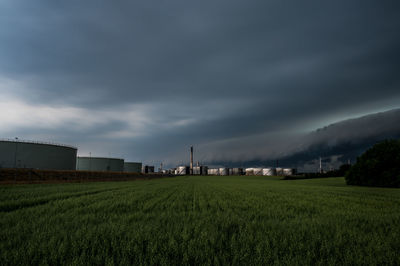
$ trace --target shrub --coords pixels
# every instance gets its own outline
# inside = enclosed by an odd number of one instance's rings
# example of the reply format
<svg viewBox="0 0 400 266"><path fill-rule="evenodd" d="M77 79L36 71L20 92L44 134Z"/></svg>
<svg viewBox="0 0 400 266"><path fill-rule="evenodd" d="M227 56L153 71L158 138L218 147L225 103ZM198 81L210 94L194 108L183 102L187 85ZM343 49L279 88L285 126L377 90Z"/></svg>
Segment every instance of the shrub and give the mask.
<svg viewBox="0 0 400 266"><path fill-rule="evenodd" d="M386 140L375 145L357 158L356 164L352 166L345 176L348 185L361 185L366 186L389 187L400 187L400 140Z"/></svg>

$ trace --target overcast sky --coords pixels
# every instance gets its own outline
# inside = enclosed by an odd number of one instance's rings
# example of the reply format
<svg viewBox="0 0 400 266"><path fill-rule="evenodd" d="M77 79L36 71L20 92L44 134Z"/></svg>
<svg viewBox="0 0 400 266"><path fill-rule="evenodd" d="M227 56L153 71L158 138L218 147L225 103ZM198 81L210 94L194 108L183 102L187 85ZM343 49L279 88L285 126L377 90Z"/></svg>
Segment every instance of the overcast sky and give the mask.
<svg viewBox="0 0 400 266"><path fill-rule="evenodd" d="M0 137L58 142L77 146L81 155L122 157L129 161L157 164L161 161L171 164L187 162L189 145L195 145L197 160L243 160L251 153L268 159L277 153L268 153L268 145L277 141L284 143L286 138L291 140L334 122L400 107L400 1L277 1L221 1L99 1L34 1L2 0L0 6ZM356 138L363 128L352 128L352 135ZM262 152L256 151L257 147L263 147Z"/></svg>

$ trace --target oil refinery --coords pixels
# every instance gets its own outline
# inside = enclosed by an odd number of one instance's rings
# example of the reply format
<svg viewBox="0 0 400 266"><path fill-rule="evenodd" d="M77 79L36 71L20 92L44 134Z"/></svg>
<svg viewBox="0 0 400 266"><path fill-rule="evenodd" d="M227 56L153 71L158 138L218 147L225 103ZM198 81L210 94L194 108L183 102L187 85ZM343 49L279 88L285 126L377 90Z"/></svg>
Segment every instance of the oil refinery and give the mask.
<svg viewBox="0 0 400 266"><path fill-rule="evenodd" d="M0 140L0 168L32 169L45 170L69 170L88 171L137 173L150 174L156 173L172 175L211 175L215 176L244 175L267 176L288 176L296 174L296 169L292 168L274 168L270 167L266 168L261 167L251 168L230 168L221 166L213 168L198 163L194 167L194 150L192 145L190 148L189 165L180 165L170 169L162 169L162 164L157 173L155 167L150 165L144 165L140 162L126 162L121 158L82 156L77 156L78 148L69 145L32 141L25 141L16 139L6 139Z"/></svg>

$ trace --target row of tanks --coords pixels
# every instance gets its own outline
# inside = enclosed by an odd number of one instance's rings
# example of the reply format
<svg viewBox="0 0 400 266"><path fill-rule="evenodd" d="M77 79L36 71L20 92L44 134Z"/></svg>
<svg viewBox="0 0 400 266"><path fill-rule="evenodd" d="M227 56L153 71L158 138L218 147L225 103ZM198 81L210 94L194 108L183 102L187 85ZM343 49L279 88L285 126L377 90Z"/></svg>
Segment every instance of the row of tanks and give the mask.
<svg viewBox="0 0 400 266"><path fill-rule="evenodd" d="M209 168L206 166L195 166L191 172L189 166L178 166L178 167L167 170L164 172L168 174L181 175L214 175L218 176L239 175L247 175L270 176L290 176L296 174L296 169L292 168L228 168L224 167L218 168Z"/></svg>
<svg viewBox="0 0 400 266"><path fill-rule="evenodd" d="M61 144L22 140L16 138L14 139L0 139L0 168L17 168L28 169L51 170L73 170L96 171L125 172L141 172L142 168L142 162L128 162L123 159L117 158L113 158L85 156L77 156L78 148L72 146Z"/></svg>

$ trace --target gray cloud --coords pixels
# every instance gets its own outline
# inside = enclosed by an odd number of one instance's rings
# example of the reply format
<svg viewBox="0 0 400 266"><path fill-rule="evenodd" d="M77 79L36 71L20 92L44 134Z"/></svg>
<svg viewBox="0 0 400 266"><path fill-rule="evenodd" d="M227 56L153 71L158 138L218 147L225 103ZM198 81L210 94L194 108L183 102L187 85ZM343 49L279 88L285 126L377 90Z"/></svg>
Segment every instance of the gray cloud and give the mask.
<svg viewBox="0 0 400 266"><path fill-rule="evenodd" d="M398 12L400 5L397 1L340 1L328 2L304 1L300 2L264 1L203 1L194 3L185 1L142 1L128 2L90 1L69 1L61 4L50 1L37 1L30 3L19 1L3 1L0 5L0 23L7 26L0 27L0 91L6 98L0 104L0 112L16 105L20 111L10 113L0 132L5 137L21 135L31 138L55 139L77 145L82 153L92 152L115 155L152 162L167 160L172 163L185 160L187 146L192 144L213 152L213 158L205 153L202 159L221 159L234 161L240 158L264 158L265 153L256 152L255 147L273 146L276 142L288 147L274 151L275 156L283 156L282 152L295 152L296 139L318 126L356 116L399 107L400 93L400 78L398 74L400 55L397 49L400 45ZM355 140L363 134L362 130L353 128ZM318 140L322 135L312 135L312 142Z"/></svg>

